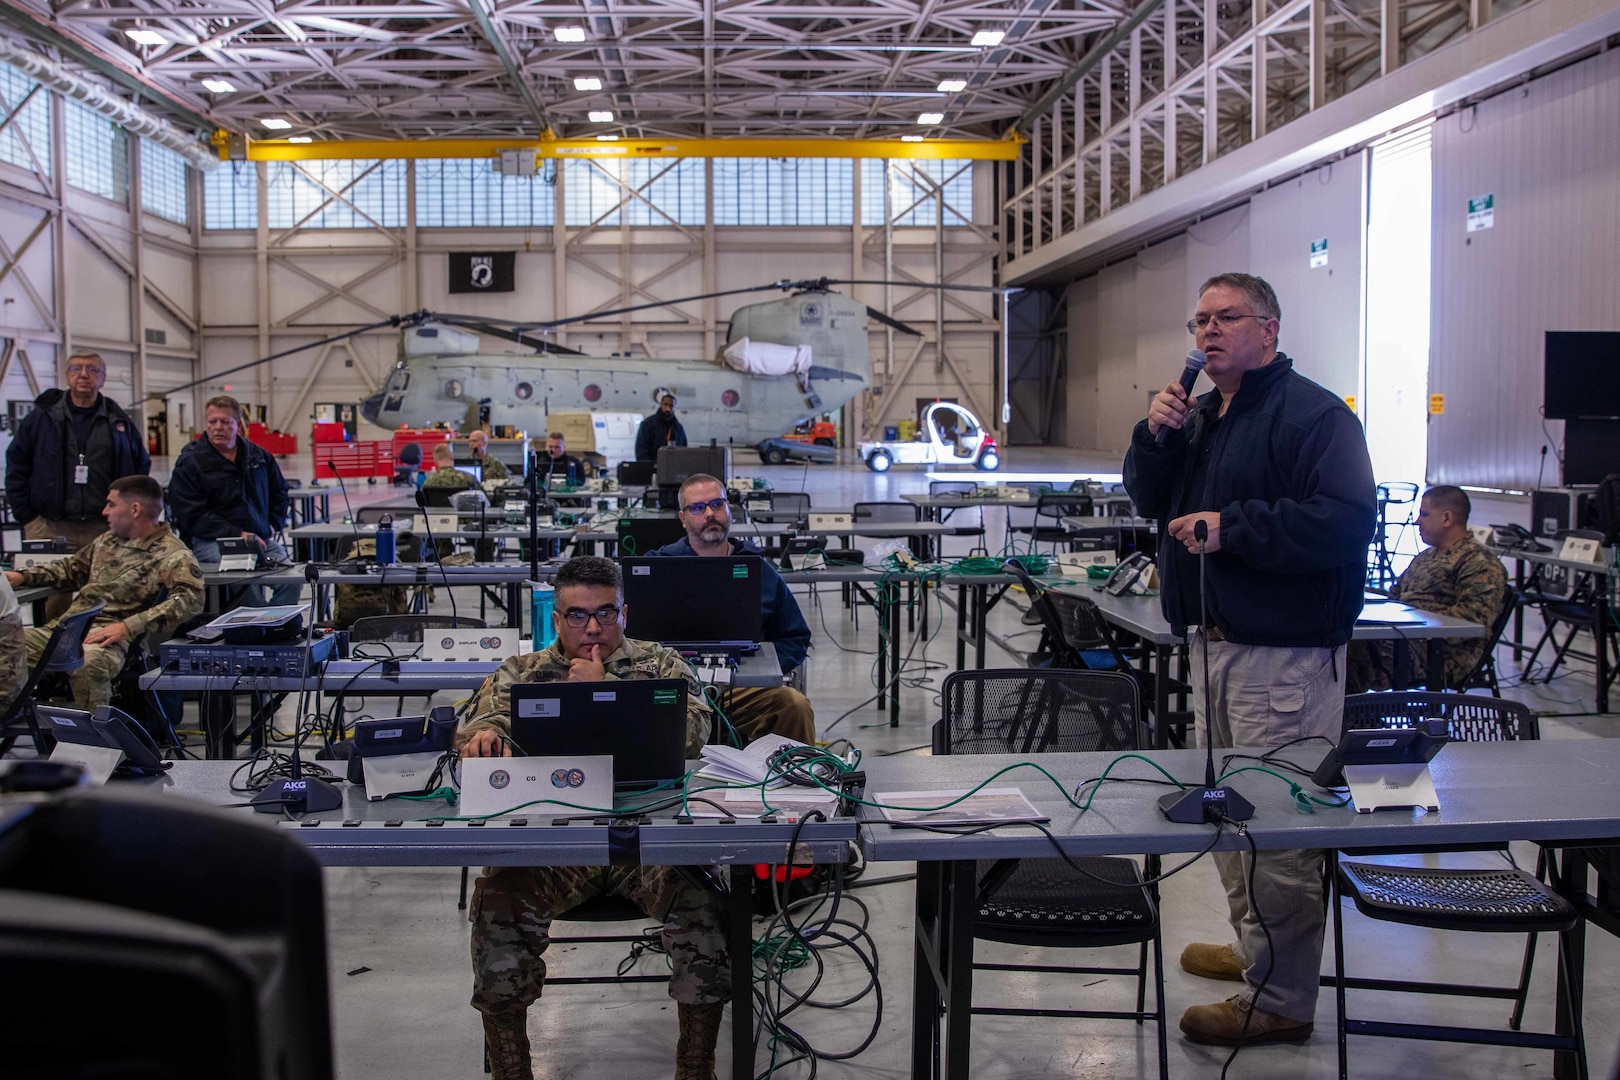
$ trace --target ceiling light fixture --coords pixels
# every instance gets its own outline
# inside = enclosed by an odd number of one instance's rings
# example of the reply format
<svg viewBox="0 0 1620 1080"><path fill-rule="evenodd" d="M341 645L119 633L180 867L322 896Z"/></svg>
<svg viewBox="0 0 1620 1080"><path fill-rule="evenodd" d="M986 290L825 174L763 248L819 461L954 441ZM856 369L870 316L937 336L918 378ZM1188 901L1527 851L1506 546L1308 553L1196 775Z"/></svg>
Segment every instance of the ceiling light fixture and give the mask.
<svg viewBox="0 0 1620 1080"><path fill-rule="evenodd" d="M567 43L578 43L584 41L586 36L585 30L581 27L568 26L554 28L554 37L558 42Z"/></svg>
<svg viewBox="0 0 1620 1080"><path fill-rule="evenodd" d="M919 115L917 121L918 125L931 126L941 124L944 118L944 113L928 112Z"/></svg>
<svg viewBox="0 0 1620 1080"><path fill-rule="evenodd" d="M573 80L576 91L598 91L602 89L602 84L600 79L595 77L577 77Z"/></svg>
<svg viewBox="0 0 1620 1080"><path fill-rule="evenodd" d="M912 134L901 136L901 141L908 142L920 142L924 141L924 136Z"/></svg>
<svg viewBox="0 0 1620 1080"><path fill-rule="evenodd" d="M272 130L285 130L290 129L292 125L290 121L280 118L270 117L272 118L261 118L259 121L263 127Z"/></svg>
<svg viewBox="0 0 1620 1080"><path fill-rule="evenodd" d="M938 85L937 89L939 92L952 93L963 91L967 85L965 80L957 79L947 79L941 81Z"/></svg>
<svg viewBox="0 0 1620 1080"><path fill-rule="evenodd" d="M998 30L980 31L974 34L970 44L976 47L995 47L1002 43L1006 32Z"/></svg>
<svg viewBox="0 0 1620 1080"><path fill-rule="evenodd" d="M230 93L235 92L236 88L232 83L227 80L220 78L206 78L202 80L202 85L208 90L215 93Z"/></svg>
<svg viewBox="0 0 1620 1080"><path fill-rule="evenodd" d="M125 31L127 37L139 44L150 46L161 46L167 44L167 39L155 30L143 29L133 29Z"/></svg>
<svg viewBox="0 0 1620 1080"><path fill-rule="evenodd" d="M611 111L590 111L587 118L594 123L611 123L615 117Z"/></svg>
<svg viewBox="0 0 1620 1080"><path fill-rule="evenodd" d="M295 136L287 138L287 142L295 144L305 144L312 143L313 139L309 136Z"/></svg>
<svg viewBox="0 0 1620 1080"><path fill-rule="evenodd" d="M612 141L618 141L620 137L615 134L604 134L596 136L597 141L611 142Z"/></svg>

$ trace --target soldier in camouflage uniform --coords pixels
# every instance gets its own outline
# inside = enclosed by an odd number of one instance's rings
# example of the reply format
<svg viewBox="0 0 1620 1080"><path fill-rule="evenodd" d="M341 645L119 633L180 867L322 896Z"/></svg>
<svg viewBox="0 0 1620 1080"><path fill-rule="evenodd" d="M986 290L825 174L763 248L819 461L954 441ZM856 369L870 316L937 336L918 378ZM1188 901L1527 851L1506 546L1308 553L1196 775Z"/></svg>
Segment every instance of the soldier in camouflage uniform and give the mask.
<svg viewBox="0 0 1620 1080"><path fill-rule="evenodd" d="M626 897L663 925L663 942L671 959L670 995L677 1001L680 1025L676 1080L712 1080L719 1023L731 991L724 904L718 894L692 884L670 867L488 867L478 879L471 908L474 990L471 1005L482 1013L494 1080L530 1079L532 1070L526 1026L527 1007L541 996L551 921L583 901L606 892ZM555 584L557 641L538 653L510 658L480 687L457 743L463 757L510 756L509 688L517 682L684 678L689 682L686 753L696 758L710 730L711 711L689 669L676 653L652 643L625 638L622 584L616 563L601 557L578 557L560 567Z"/></svg>
<svg viewBox="0 0 1620 1080"><path fill-rule="evenodd" d="M27 672L25 629L22 622L19 603L8 578L0 576L0 714L7 709L26 680Z"/></svg>
<svg viewBox="0 0 1620 1080"><path fill-rule="evenodd" d="M435 469L424 479L422 487L447 488L454 490L466 490L476 488L478 483L468 474L454 467L454 457L452 449L448 443L440 443L434 446L432 457Z"/></svg>
<svg viewBox="0 0 1620 1080"><path fill-rule="evenodd" d="M1471 507L1469 498L1460 488L1445 485L1428 488L1420 503L1417 523L1420 537L1428 549L1417 555L1389 593L1391 597L1422 611L1464 619L1490 628L1502 607L1507 576L1500 560L1474 540L1467 527ZM1351 641L1348 651L1346 688L1348 693L1391 689L1395 674L1395 642ZM1446 639L1443 644L1446 686L1455 686L1475 667L1485 645L1484 639ZM1419 685L1428 682L1426 647L1409 647L1409 685Z"/></svg>
<svg viewBox="0 0 1620 1080"><path fill-rule="evenodd" d="M469 444L471 455L481 467L481 479L486 483L493 481L505 481L510 479L509 470L503 462L496 458L489 456L488 451L489 438L487 433L480 429L472 432L469 436Z"/></svg>
<svg viewBox="0 0 1620 1080"><path fill-rule="evenodd" d="M100 602L106 603L84 639L84 665L69 676L76 704L88 709L110 702L112 681L121 669L132 641L150 630L162 633L202 610L204 584L200 567L190 550L162 522L162 486L147 476L127 476L112 482L103 512L110 530L70 558L20 572L8 571L5 575L12 586L49 586L78 592L64 617L80 613ZM28 663L38 664L56 623L26 631Z"/></svg>

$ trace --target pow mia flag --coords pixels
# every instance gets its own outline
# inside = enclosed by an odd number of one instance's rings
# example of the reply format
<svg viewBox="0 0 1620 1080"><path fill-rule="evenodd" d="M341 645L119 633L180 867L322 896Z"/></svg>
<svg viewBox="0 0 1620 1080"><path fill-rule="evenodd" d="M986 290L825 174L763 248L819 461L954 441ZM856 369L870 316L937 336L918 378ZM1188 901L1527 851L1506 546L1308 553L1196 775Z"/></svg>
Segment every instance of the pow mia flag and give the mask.
<svg viewBox="0 0 1620 1080"><path fill-rule="evenodd" d="M453 252L448 255L449 293L513 292L515 288L515 252Z"/></svg>

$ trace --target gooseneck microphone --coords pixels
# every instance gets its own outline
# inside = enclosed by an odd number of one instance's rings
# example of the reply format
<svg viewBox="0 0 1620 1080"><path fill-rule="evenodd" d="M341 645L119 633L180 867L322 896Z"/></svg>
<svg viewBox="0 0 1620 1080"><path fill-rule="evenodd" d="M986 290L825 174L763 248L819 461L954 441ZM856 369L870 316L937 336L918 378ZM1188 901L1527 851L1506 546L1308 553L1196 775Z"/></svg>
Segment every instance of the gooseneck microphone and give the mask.
<svg viewBox="0 0 1620 1080"><path fill-rule="evenodd" d="M432 551L452 610L452 626L459 629L459 618L455 598L444 565L442 556L432 532L430 509L427 504L425 490L418 487L415 496L416 504L423 512L424 528L427 534L429 547Z"/></svg>
<svg viewBox="0 0 1620 1080"><path fill-rule="evenodd" d="M329 459L326 464L336 479L343 499L346 516L351 526L354 544L351 557L354 566L357 570L361 567L362 559L360 548L361 539L357 522L354 516L343 478L336 465Z"/></svg>
<svg viewBox="0 0 1620 1080"><path fill-rule="evenodd" d="M1254 806L1234 789L1217 786L1214 760L1211 715L1214 706L1210 691L1207 601L1205 573L1207 558L1206 546L1208 535L1208 524L1202 519L1194 524L1194 535L1198 543L1199 565L1199 589L1205 712L1206 773L1204 785L1168 793L1158 799L1161 810L1171 822L1190 824L1216 823L1224 819L1236 822L1249 820L1254 814Z"/></svg>
<svg viewBox="0 0 1620 1080"><path fill-rule="evenodd" d="M1180 379L1180 385L1190 402L1192 389L1200 372L1204 369L1207 363L1207 357L1203 350L1194 348L1186 356L1185 367ZM1167 425L1163 425L1156 436L1156 444L1160 446L1164 445L1172 429Z"/></svg>
<svg viewBox="0 0 1620 1080"><path fill-rule="evenodd" d="M330 782L304 774L301 762L301 751L306 737L315 725L305 726L309 680L319 678L319 672L305 669L305 689L301 690L295 722L295 736L290 765L290 777L270 782L250 800L256 812L273 814L328 811L337 809L343 804L343 795ZM319 569L313 562L305 565L306 581L310 584L312 594L306 632L306 658L312 657L318 587Z"/></svg>

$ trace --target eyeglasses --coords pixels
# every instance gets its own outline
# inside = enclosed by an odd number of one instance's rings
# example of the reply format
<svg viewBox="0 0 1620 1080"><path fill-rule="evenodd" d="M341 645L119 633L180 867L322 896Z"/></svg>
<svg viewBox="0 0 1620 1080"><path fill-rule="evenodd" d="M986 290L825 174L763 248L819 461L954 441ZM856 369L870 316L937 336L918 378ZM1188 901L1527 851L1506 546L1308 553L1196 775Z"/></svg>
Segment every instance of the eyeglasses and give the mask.
<svg viewBox="0 0 1620 1080"><path fill-rule="evenodd" d="M103 367L90 365L71 365L67 367L67 373L71 376L85 374L99 375L104 374L105 369Z"/></svg>
<svg viewBox="0 0 1620 1080"><path fill-rule="evenodd" d="M684 507L685 512L692 516L700 516L707 510L719 512L727 506L727 498L721 497L702 502L697 502Z"/></svg>
<svg viewBox="0 0 1620 1080"><path fill-rule="evenodd" d="M1213 316L1201 315L1195 316L1186 323L1186 327L1189 333L1195 335L1199 332L1206 329L1212 321L1222 330L1234 328L1239 320L1248 318L1259 319L1263 321L1271 319L1270 315L1256 315L1222 312Z"/></svg>
<svg viewBox="0 0 1620 1080"><path fill-rule="evenodd" d="M593 611L587 611L572 609L563 613L563 618L567 625L576 629L585 627L591 619L595 619L599 626L605 626L616 621L623 610L619 606L608 605Z"/></svg>

